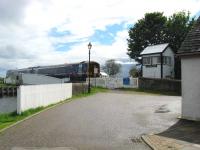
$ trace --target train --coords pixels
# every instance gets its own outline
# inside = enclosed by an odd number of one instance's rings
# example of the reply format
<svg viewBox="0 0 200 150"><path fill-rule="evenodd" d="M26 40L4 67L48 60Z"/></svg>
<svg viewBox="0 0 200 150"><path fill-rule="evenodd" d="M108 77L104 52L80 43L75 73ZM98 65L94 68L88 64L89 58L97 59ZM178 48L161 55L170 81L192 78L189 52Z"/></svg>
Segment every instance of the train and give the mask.
<svg viewBox="0 0 200 150"><path fill-rule="evenodd" d="M31 67L22 69L12 70L8 70L6 76L7 77L14 75L20 74L20 73L39 74L54 77L62 79L63 78L69 78L71 82L77 82L86 81L86 79L90 74L90 77L99 77L100 75L100 64L94 61L91 61L90 64L90 71L89 68L89 62L87 61L83 61L83 62L67 64L56 65L48 66L43 66Z"/></svg>

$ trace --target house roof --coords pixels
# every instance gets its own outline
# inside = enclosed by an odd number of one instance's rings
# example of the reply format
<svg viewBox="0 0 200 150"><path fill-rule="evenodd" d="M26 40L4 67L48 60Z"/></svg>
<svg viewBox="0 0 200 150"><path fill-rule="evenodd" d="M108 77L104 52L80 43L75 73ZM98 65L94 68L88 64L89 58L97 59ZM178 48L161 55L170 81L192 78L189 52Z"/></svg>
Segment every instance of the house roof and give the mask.
<svg viewBox="0 0 200 150"><path fill-rule="evenodd" d="M180 48L178 51L178 54L189 53L189 54L194 53L200 52L200 16L197 21L191 30L187 35Z"/></svg>
<svg viewBox="0 0 200 150"><path fill-rule="evenodd" d="M170 45L167 43L164 44L152 45L145 48L140 54L140 55L144 55L157 53L161 53Z"/></svg>

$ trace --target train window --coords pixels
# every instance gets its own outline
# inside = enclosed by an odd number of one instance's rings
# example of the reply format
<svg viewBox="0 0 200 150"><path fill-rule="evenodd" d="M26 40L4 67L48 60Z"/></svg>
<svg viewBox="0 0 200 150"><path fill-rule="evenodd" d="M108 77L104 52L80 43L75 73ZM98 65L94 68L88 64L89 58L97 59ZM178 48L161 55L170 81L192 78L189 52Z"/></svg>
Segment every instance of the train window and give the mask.
<svg viewBox="0 0 200 150"><path fill-rule="evenodd" d="M82 64L79 64L78 69L78 74L81 74L82 72Z"/></svg>

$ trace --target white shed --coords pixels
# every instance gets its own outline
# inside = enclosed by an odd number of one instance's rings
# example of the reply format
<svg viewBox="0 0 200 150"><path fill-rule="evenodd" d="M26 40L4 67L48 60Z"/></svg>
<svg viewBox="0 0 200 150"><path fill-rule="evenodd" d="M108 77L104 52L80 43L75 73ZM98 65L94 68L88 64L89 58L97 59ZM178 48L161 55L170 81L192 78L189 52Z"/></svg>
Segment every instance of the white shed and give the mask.
<svg viewBox="0 0 200 150"><path fill-rule="evenodd" d="M181 57L182 77L182 118L192 120L196 120L200 121L200 18L199 18L194 26L188 34L186 38L182 44L180 49L179 50L177 55Z"/></svg>
<svg viewBox="0 0 200 150"><path fill-rule="evenodd" d="M142 71L143 77L152 78L173 78L174 76L174 53L172 49L170 48L168 43L163 44L153 45L152 45L145 48L140 54L142 58Z"/></svg>

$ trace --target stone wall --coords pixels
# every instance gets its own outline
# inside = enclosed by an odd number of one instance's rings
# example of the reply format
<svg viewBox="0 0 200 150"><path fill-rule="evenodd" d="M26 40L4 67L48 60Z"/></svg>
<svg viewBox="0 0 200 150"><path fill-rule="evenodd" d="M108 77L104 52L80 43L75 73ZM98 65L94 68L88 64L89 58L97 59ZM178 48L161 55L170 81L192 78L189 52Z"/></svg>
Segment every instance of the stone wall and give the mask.
<svg viewBox="0 0 200 150"><path fill-rule="evenodd" d="M150 90L165 91L174 92L180 95L181 95L181 80L164 79L160 79L148 78L139 78L138 85L139 83L139 88L142 89Z"/></svg>

